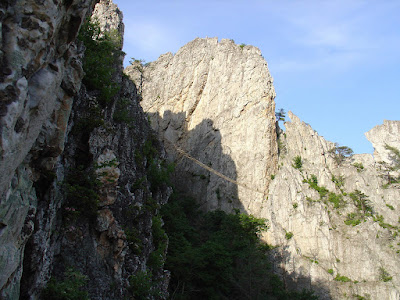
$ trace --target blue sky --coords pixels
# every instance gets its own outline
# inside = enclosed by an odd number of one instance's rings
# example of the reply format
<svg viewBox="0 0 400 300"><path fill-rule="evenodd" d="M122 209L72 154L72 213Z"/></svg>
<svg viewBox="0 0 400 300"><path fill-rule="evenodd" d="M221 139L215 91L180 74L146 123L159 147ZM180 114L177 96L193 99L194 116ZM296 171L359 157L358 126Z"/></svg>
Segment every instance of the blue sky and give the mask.
<svg viewBox="0 0 400 300"><path fill-rule="evenodd" d="M113 0L124 13L125 39L124 50L127 54L125 64L132 58L143 59L147 62L155 60L162 54L168 52L175 52L185 44L197 37L213 37L234 39L237 44L250 44L258 47L267 61L277 94L275 107L292 111L328 140L351 147L357 153L372 153L373 149L363 134L376 125L382 124L384 119L400 121L400 1L381 0L371 1L348 0L344 1L296 1L216 0L212 1L154 0L143 1L121 0Z"/></svg>

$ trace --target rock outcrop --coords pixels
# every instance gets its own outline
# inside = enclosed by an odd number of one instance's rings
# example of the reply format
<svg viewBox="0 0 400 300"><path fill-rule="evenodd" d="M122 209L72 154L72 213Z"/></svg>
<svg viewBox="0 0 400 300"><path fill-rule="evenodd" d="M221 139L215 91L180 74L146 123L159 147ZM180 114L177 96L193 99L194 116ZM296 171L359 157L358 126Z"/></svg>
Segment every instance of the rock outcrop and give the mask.
<svg viewBox="0 0 400 300"><path fill-rule="evenodd" d="M122 14L111 0L101 0L94 8L96 1L2 1L0 17L2 36L0 40L1 69L0 84L1 113L0 204L0 299L36 299L62 292L62 283L68 282L70 276L87 279L85 288L91 299L123 299L137 294L139 279L145 276L147 281L153 281L148 291L141 290L142 295L156 294L165 297L169 274L163 270L167 242L165 235L160 242L153 239L153 231L162 223L158 214L160 206L167 201L170 190L157 176L162 170L162 146L155 137L139 104L135 85L122 74L122 37L123 33ZM82 85L82 80L94 74L84 74L83 56L88 55L82 42L75 40L81 27L91 13L105 36L111 36L116 49L107 55L113 58L108 67L115 72L105 88ZM150 258L153 252L157 252L157 264ZM106 99L103 92L109 92Z"/></svg>
<svg viewBox="0 0 400 300"><path fill-rule="evenodd" d="M195 197L207 209L221 209L231 212L233 207L250 212L259 209L263 200L263 194L267 190L271 174L275 173L277 162L277 153L275 125L275 106L274 101L275 93L267 65L258 48L251 46L236 45L232 40L212 38L198 38L184 46L174 55L168 53L163 55L156 61L143 66L139 62L135 62L124 71L137 85L142 98L141 105L150 118L152 127L157 131L164 142L170 158L177 162L176 173L176 188L183 190ZM211 172L206 171L192 160L180 155L181 150L214 170L228 177L239 184L232 183Z"/></svg>
<svg viewBox="0 0 400 300"><path fill-rule="evenodd" d="M343 157L337 152L331 150L338 146L327 141L309 126L290 113L291 122L285 122L286 131L280 135L280 151L279 169L271 183L268 197L259 215L270 220L270 228L265 237L267 242L276 246L274 260L278 269L285 270L282 274L288 286L294 288L305 288L314 287L322 299L351 299L357 295L366 299L399 299L400 295L399 259L400 247L398 216L400 192L396 184L388 184L379 164L381 157L389 157L389 150L385 149L385 143L396 145L399 141L400 131L394 132L399 125L399 121L391 122L385 121L384 125L377 126L366 134L373 143L376 151L374 156L366 154ZM301 159L301 164L295 164L296 157Z"/></svg>
<svg viewBox="0 0 400 300"><path fill-rule="evenodd" d="M197 198L206 210L221 209L228 211L237 208L269 221L270 228L263 238L276 247L271 253L272 260L286 287L294 289L314 289L321 299L341 299L355 297L369 299L400 299L399 271L400 259L398 215L400 192L394 179L400 174L393 170L393 153L386 145L399 149L399 121L388 121L370 131L367 136L376 149L374 155L350 155L349 149L327 141L309 126L290 113L291 122L285 123L286 131L276 130L272 80L265 61L256 47L235 45L231 40L195 39L173 55L167 52L154 62L144 65L136 61L124 71L136 82L142 98L141 104L151 120L151 124L165 144L169 158L177 163L175 186Z"/></svg>
<svg viewBox="0 0 400 300"><path fill-rule="evenodd" d="M40 173L48 172L54 168L58 157L64 149L64 139L72 103L72 97L79 91L83 74L80 58L81 54L75 42L80 26L94 5L94 1L11 1L2 1L0 5L0 28L1 32L0 45L0 143L1 147L0 158L0 297L7 299L18 299L19 283L23 271L22 263L25 244L34 230L34 221L38 199L32 183L40 177Z"/></svg>

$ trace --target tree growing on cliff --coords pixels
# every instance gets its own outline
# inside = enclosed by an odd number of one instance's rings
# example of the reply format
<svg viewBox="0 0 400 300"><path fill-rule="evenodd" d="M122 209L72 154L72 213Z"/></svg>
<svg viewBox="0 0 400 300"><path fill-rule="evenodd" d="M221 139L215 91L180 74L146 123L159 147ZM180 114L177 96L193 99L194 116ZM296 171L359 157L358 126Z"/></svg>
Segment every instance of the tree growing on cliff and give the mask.
<svg viewBox="0 0 400 300"><path fill-rule="evenodd" d="M387 182L387 185L398 182L400 181L400 177L395 174L394 172L398 172L400 169L400 150L394 147L387 144L386 143L385 148L385 149L390 151L389 158L391 160L391 164L383 161L379 162L380 170L383 174L380 176L386 178Z"/></svg>
<svg viewBox="0 0 400 300"><path fill-rule="evenodd" d="M78 36L78 39L82 41L86 49L83 61L83 67L85 74L83 81L86 86L90 89L100 91L100 104L103 106L110 102L111 98L118 92L120 88L118 84L113 81L113 76L116 69L116 64L121 54L121 38L117 31L107 32L102 32L98 21L90 19L83 24Z"/></svg>
<svg viewBox="0 0 400 300"><path fill-rule="evenodd" d="M279 110L275 112L276 120L277 121L285 121L286 113L284 109L283 108L279 109Z"/></svg>
<svg viewBox="0 0 400 300"><path fill-rule="evenodd" d="M338 142L334 144L336 145L330 150L327 152L333 154L333 157L335 161L338 165L341 165L346 158L351 156L353 155L353 151L350 147L344 146L339 146Z"/></svg>

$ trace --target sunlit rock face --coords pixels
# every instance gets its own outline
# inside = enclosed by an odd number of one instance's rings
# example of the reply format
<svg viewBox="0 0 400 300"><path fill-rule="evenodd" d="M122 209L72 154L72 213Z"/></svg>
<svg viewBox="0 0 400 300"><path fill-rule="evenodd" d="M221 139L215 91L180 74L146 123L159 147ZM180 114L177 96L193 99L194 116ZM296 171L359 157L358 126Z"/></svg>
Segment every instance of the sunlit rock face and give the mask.
<svg viewBox="0 0 400 300"><path fill-rule="evenodd" d="M139 62L135 62L124 71L134 80L142 97L141 105L150 118L152 126L164 141L170 158L177 162L176 175L176 186L195 196L206 209L223 209L227 211L237 208L251 212L259 209L269 182L271 174L275 172L277 161L274 103L275 92L267 65L258 48L252 46L236 45L232 40L212 38L198 38L184 46L174 55L169 53L160 56L158 60L143 66ZM239 185L234 184L203 168L189 159L179 156L175 145L202 163L236 181Z"/></svg>
<svg viewBox="0 0 400 300"><path fill-rule="evenodd" d="M379 163L382 157L390 157L390 151L383 148L385 144L398 145L400 134L398 127L399 121L391 122L385 121L384 125L377 126L366 134L376 149L374 156L367 154L356 155L344 159L339 163L332 151L335 145L324 138L293 114L289 113L290 121L285 123L286 132L280 135L280 150L279 169L270 185L268 200L264 202L260 215L270 220L270 229L265 236L267 242L278 246L274 251L275 264L290 287L301 288L314 288L322 299L346 299L355 295L373 299L400 299L399 257L400 247L398 216L400 193L398 184L387 184L387 179ZM357 203L357 190L362 193L362 197L372 210L364 212L364 208ZM307 183L316 178L320 192ZM302 168L295 168L295 157L301 157ZM327 188L325 193L321 187Z"/></svg>
<svg viewBox="0 0 400 300"><path fill-rule="evenodd" d="M271 253L275 269L281 276L287 287L297 289L313 289L323 299L343 299L357 296L374 299L399 299L399 254L398 201L400 194L397 184L387 184L387 168L393 165L392 156L386 144L399 149L399 121L387 121L366 134L375 148L375 154L342 155L336 144L326 140L294 114L288 113L291 121L285 123L286 131L276 130L274 98L275 94L266 64L257 47L235 45L231 40L195 39L183 47L175 55L168 53L160 56L158 60L143 66L139 61L134 62L124 72L136 82L142 98L141 104L148 115L152 126L164 141L169 157L177 163L175 185L198 199L205 209L223 209L227 211L237 208L268 220L270 228L263 238L276 247ZM391 178L398 176L398 172L389 171Z"/></svg>

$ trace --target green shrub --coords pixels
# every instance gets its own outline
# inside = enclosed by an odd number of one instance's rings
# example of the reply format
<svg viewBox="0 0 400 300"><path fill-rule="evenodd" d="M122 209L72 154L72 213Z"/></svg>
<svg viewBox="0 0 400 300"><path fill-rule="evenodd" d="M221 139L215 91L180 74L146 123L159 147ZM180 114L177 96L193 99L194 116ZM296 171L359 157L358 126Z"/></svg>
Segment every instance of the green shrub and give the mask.
<svg viewBox="0 0 400 300"><path fill-rule="evenodd" d="M353 281L349 278L345 276L342 276L338 273L334 279L335 281L346 282L350 282Z"/></svg>
<svg viewBox="0 0 400 300"><path fill-rule="evenodd" d="M151 299L154 297L160 296L160 291L156 290L153 286L154 286L153 278L151 272L145 271L140 271L135 274L130 276L130 290L133 294L134 295L134 299L142 300Z"/></svg>
<svg viewBox="0 0 400 300"><path fill-rule="evenodd" d="M320 199L324 198L328 193L329 192L325 187L321 186L318 185L318 180L316 176L317 175L312 174L310 178L308 179L304 179L304 181L302 182L308 183L310 187L318 192L320 196Z"/></svg>
<svg viewBox="0 0 400 300"><path fill-rule="evenodd" d="M89 300L88 292L84 290L87 281L87 277L79 272L69 268L64 274L64 280L59 281L52 277L48 283L45 289L42 291L41 296L42 299L51 300Z"/></svg>
<svg viewBox="0 0 400 300"><path fill-rule="evenodd" d="M390 276L390 275L382 266L379 270L379 277L381 281L386 282L390 281L392 280L392 276Z"/></svg>
<svg viewBox="0 0 400 300"><path fill-rule="evenodd" d="M296 156L293 160L293 165L292 165L295 169L299 169L299 171L302 167L302 160L301 156Z"/></svg>
<svg viewBox="0 0 400 300"><path fill-rule="evenodd" d="M370 213L372 213L372 207L370 204L370 202L367 195L358 190L355 190L355 191L349 194L350 198L352 199L355 206L365 214Z"/></svg>
<svg viewBox="0 0 400 300"><path fill-rule="evenodd" d="M125 235L126 235L126 239L128 243L128 245L132 252L136 255L140 255L143 249L142 241L139 236L139 232L137 228L133 226L131 226L129 227L124 229Z"/></svg>
<svg viewBox="0 0 400 300"><path fill-rule="evenodd" d="M154 216L152 219L152 229L153 243L156 249L150 254L148 264L151 269L155 272L160 271L165 261L165 257L168 239L164 229L162 227L162 220L160 216Z"/></svg>
<svg viewBox="0 0 400 300"><path fill-rule="evenodd" d="M150 165L148 169L148 178L151 185L151 191L155 191L164 184L170 184L170 175L174 170L175 167L173 163L169 163L169 164L164 161L160 162L159 164L157 160L151 160Z"/></svg>
<svg viewBox="0 0 400 300"><path fill-rule="evenodd" d="M378 222L381 227L383 228L398 229L398 227L384 222L384 218L383 215L376 214L378 215L373 215L372 217L374 222Z"/></svg>
<svg viewBox="0 0 400 300"><path fill-rule="evenodd" d="M330 274L333 274L334 273L333 269L328 269L328 271L326 271Z"/></svg>
<svg viewBox="0 0 400 300"><path fill-rule="evenodd" d="M385 205L391 210L395 210L393 206L388 204Z"/></svg>
<svg viewBox="0 0 400 300"><path fill-rule="evenodd" d="M364 167L362 163L357 163L357 162L353 164L354 168L355 166L357 170L357 172L362 172L364 169Z"/></svg>
<svg viewBox="0 0 400 300"><path fill-rule="evenodd" d="M361 219L359 215L355 213L349 213L347 216L346 220L343 222L347 225L357 226L358 225L361 223Z"/></svg>
<svg viewBox="0 0 400 300"><path fill-rule="evenodd" d="M92 170L84 169L82 166L70 171L71 172L67 175L64 187L66 194L66 198L65 208L73 208L73 210L69 209L65 209L65 215L66 219L71 217L70 213L73 212L73 215L79 215L85 217L94 222L96 220L98 208L99 196L98 190L100 186L100 182Z"/></svg>
<svg viewBox="0 0 400 300"><path fill-rule="evenodd" d="M81 116L73 127L72 132L74 134L79 134L83 132L89 133L91 132L96 128L104 125L104 118L103 113L101 108L97 102L92 101L87 104L87 109L81 111Z"/></svg>
<svg viewBox="0 0 400 300"><path fill-rule="evenodd" d="M158 153L159 153L155 145L156 141L156 137L152 135L151 134L145 142L142 149L143 155L149 160L151 160L157 157Z"/></svg>
<svg viewBox="0 0 400 300"><path fill-rule="evenodd" d="M134 121L130 114L129 108L130 102L130 100L126 98L120 98L116 104L116 106L115 110L113 114L113 120L118 123L123 123L127 124L129 128L132 128L134 124Z"/></svg>
<svg viewBox="0 0 400 300"><path fill-rule="evenodd" d="M393 170L395 171L400 169L400 150L394 147L387 144L385 145L385 149L390 151L390 153L389 157L393 163L392 171Z"/></svg>
<svg viewBox="0 0 400 300"><path fill-rule="evenodd" d="M340 175L336 177L336 176L332 174L332 175L331 179L334 184L335 182L336 187L340 189L344 186L344 180L345 180L343 175Z"/></svg>
<svg viewBox="0 0 400 300"><path fill-rule="evenodd" d="M288 241L289 240L293 237L293 233L291 232L287 232L285 233L285 237Z"/></svg>
<svg viewBox="0 0 400 300"><path fill-rule="evenodd" d="M336 163L339 165L344 161L346 157L348 157L352 156L353 152L354 151L350 148L346 146L339 146L336 142L335 145L330 151L329 149L329 153L333 154L333 157Z"/></svg>
<svg viewBox="0 0 400 300"><path fill-rule="evenodd" d="M334 206L334 208L338 209L343 206L344 206L345 203L343 199L343 196L341 195L330 192L329 191L328 197L328 201L332 203Z"/></svg>

